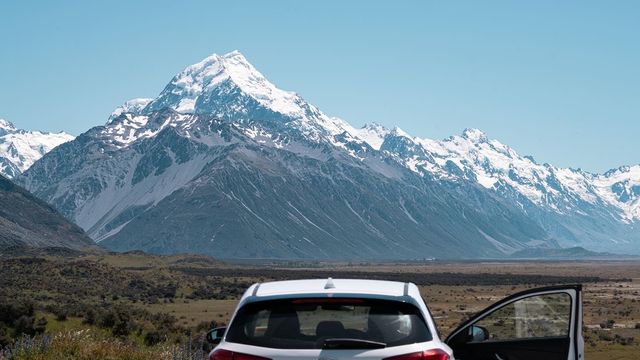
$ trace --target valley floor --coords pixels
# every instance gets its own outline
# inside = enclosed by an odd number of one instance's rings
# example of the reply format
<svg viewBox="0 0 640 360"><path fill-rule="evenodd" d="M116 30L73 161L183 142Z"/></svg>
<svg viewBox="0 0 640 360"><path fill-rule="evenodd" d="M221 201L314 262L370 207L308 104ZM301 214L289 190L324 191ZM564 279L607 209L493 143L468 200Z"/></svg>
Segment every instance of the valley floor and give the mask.
<svg viewBox="0 0 640 360"><path fill-rule="evenodd" d="M185 255L164 257L146 255L141 253L79 255L49 254L44 253L25 256L0 256L0 310L24 317L9 324L0 322L0 340L3 346L14 347L18 327L33 335L32 339L43 339L43 334L49 334L49 348L37 355L38 346L32 345L34 354L17 357L6 352L4 356L28 359L55 357L55 353L46 353L59 345L86 349L84 355L73 356L80 359L98 355L114 358L149 359L202 357L208 349L203 342L203 334L209 327L227 322L241 293L253 282L299 278L356 277L409 281L417 284L435 317L442 334L446 334L465 318L507 295L531 287L562 283L583 283L585 287L584 303L586 356L589 360L612 359L636 359L640 351L640 261L504 262L344 263L267 262L258 265L223 263L206 257ZM107 355L111 349L127 348L129 356ZM33 310L20 308L21 304L29 304ZM72 341L85 341L82 347ZM86 343L104 345L90 347ZM96 353L86 352L94 348Z"/></svg>

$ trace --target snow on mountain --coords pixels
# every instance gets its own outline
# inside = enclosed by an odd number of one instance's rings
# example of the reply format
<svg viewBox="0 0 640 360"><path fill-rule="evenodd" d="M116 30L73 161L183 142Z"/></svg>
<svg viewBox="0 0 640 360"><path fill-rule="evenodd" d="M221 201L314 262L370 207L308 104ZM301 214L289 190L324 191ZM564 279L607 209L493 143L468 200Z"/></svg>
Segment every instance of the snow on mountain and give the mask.
<svg viewBox="0 0 640 360"><path fill-rule="evenodd" d="M602 197L607 202L621 209L624 215L624 220L631 222L640 219L640 164L633 166L624 166L593 177L593 184L596 190Z"/></svg>
<svg viewBox="0 0 640 360"><path fill-rule="evenodd" d="M150 102L142 112L146 114L168 108L182 114L199 113L212 114L223 119L234 120L251 117L265 121L273 120L289 122L315 141L327 140L332 141L333 137L351 128L349 124L338 118L331 118L293 92L282 90L270 82L237 50L224 55L214 54L196 64L189 66L173 78L157 98Z"/></svg>
<svg viewBox="0 0 640 360"><path fill-rule="evenodd" d="M74 136L62 132L58 133L52 133L36 131L28 131L16 128L12 123L4 119L0 119L0 173L9 178L13 178L29 168L37 160L57 146L65 142L72 140Z"/></svg>
<svg viewBox="0 0 640 360"><path fill-rule="evenodd" d="M600 175L574 169L560 168L547 164L538 164L529 156L521 156L513 149L497 140L489 139L485 133L477 129L465 129L461 136L452 136L443 140L423 139L392 131L387 131L385 141L389 142L400 137L415 145L420 145L425 152L395 153L397 160L413 171L423 175L433 176L443 180L455 180L473 181L485 188L500 192L509 192L513 190L537 206L546 208L560 214L580 213L585 203L596 207L611 206L616 211L611 215L620 221L626 222L640 220L640 206L638 205L640 196L640 166L624 167Z"/></svg>
<svg viewBox="0 0 640 360"><path fill-rule="evenodd" d="M116 108L112 113L109 118L108 122L110 122L117 117L124 113L128 113L136 115L141 113L141 111L154 99L150 98L135 98L125 102L124 104Z"/></svg>
<svg viewBox="0 0 640 360"><path fill-rule="evenodd" d="M152 102L148 110L170 107L180 113L196 113L197 103L203 101L203 96L229 81L233 82L241 91L250 96L266 107L284 115L297 118L305 116L305 110L300 105L300 98L294 93L281 90L277 88L252 66L240 52L235 51L221 56L214 54L197 63L186 68L173 79L157 99Z"/></svg>
<svg viewBox="0 0 640 360"><path fill-rule="evenodd" d="M385 136L391 132L383 126L379 124L375 123L370 124L366 124L361 128L353 128L349 130L348 129L349 133L358 138L361 139L370 145L374 150L379 150L384 141Z"/></svg>

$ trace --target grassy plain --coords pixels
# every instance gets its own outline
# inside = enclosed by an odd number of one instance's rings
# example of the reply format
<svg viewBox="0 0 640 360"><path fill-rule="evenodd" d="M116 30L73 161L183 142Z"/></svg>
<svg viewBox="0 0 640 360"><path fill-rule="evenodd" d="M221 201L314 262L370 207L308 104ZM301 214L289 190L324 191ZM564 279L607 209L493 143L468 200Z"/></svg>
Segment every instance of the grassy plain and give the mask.
<svg viewBox="0 0 640 360"><path fill-rule="evenodd" d="M416 283L427 301L443 336L452 330L458 323L508 294L536 286L579 282L585 284L584 303L586 359L640 359L640 279L640 261L525 261L372 263L264 262L260 264L230 264L199 256L184 255L164 257L136 253L59 256L43 254L0 257L0 302L24 299L34 302L36 312L47 318L47 333L90 329L100 336L111 336L115 330L86 324L87 309L126 309L130 323L129 334L118 336L119 346L139 347L151 355L155 347L165 352L167 344L184 343L187 336L200 339L209 323L227 323L243 290L253 282L288 279L333 277L389 279ZM145 345L145 336L159 331L163 335L159 344ZM65 320L53 315L61 308L67 311Z"/></svg>

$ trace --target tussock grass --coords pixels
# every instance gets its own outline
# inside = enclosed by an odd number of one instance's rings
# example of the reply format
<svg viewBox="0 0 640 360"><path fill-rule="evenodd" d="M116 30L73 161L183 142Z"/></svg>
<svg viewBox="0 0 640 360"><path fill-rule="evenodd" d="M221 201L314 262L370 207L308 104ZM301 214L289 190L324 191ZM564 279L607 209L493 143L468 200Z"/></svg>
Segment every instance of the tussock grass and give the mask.
<svg viewBox="0 0 640 360"><path fill-rule="evenodd" d="M162 344L151 347L147 347L122 339L106 336L90 329L75 331L64 331L51 336L22 337L17 339L15 343L0 351L0 360L43 360L48 359L89 360L101 359L106 360L193 360L206 359L206 352L200 349L193 349L198 345L202 345L197 341L190 342L191 349L186 345L174 345Z"/></svg>

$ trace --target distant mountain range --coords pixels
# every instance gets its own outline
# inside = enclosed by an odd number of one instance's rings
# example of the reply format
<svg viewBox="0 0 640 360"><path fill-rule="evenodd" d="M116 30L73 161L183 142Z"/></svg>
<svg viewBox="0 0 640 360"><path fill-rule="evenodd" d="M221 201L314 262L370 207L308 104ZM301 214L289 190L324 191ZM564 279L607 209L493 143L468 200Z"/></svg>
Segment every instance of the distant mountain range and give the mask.
<svg viewBox="0 0 640 360"><path fill-rule="evenodd" d="M194 252L225 258L463 258L498 257L528 250L581 246L594 251L640 253L640 166L621 167L601 175L539 163L472 128L442 141L416 138L397 128L389 129L375 123L356 129L343 120L328 116L295 93L277 89L237 51L222 56L213 55L177 74L155 99L132 99L114 111L104 126L95 127L50 151L15 180L85 229L92 238L115 251L139 249L156 253Z"/></svg>
<svg viewBox="0 0 640 360"><path fill-rule="evenodd" d="M29 131L16 128L11 122L0 118L0 174L9 178L13 178L29 168L32 164L45 154L62 143L72 140L74 136L62 132L58 133L51 133L36 131Z"/></svg>

